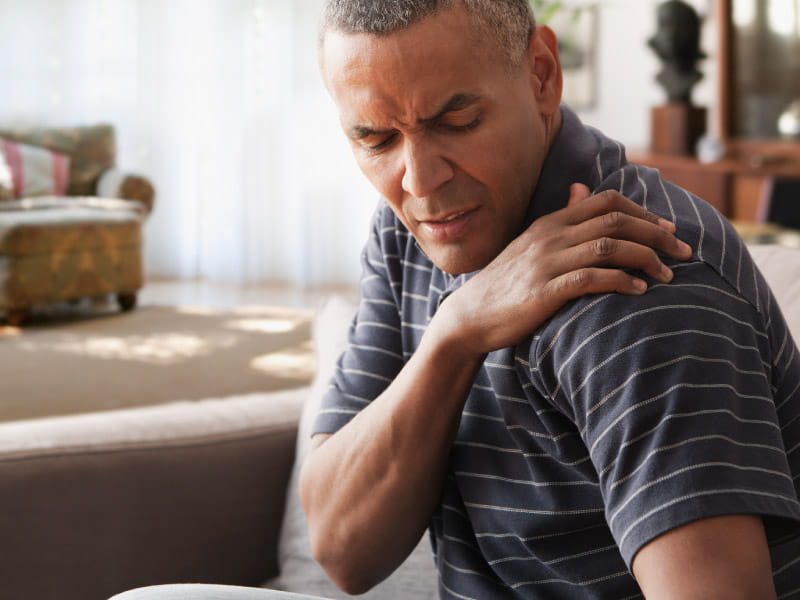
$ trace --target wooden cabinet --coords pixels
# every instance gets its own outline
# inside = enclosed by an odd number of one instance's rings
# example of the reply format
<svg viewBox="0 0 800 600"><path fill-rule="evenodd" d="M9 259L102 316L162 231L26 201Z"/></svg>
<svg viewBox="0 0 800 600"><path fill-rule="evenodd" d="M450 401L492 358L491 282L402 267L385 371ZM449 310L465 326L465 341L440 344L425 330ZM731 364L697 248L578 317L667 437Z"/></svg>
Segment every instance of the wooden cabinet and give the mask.
<svg viewBox="0 0 800 600"><path fill-rule="evenodd" d="M796 90L799 62L765 61L760 54L744 53L745 47L753 39L771 35L775 32L765 30L765 2L760 2L751 22L734 19L734 15L748 13L739 9L739 2L744 9L754 6L753 0L714 0L714 13L718 22L719 39L716 54L720 60L716 117L719 136L727 151L725 159L711 163L702 163L692 156L659 154L652 150L660 147L657 139L653 138L650 150L627 153L631 161L660 169L664 177L711 203L730 219L745 222L760 222L765 215L765 204L774 178L800 179L800 139L763 138L771 132L751 132L743 107L745 92L766 98L775 90L762 89L754 83L759 64L768 65L771 73L777 73L777 79L790 84L790 89ZM784 43L800 44L800 29L797 36L779 40ZM764 50L775 45L763 44L757 48L748 46L749 50ZM765 109L764 102L748 105L750 109ZM794 57L796 53L781 51L783 56ZM796 92L787 92L787 98L795 97ZM743 82L751 87L742 88ZM773 114L768 121L775 121Z"/></svg>
<svg viewBox="0 0 800 600"><path fill-rule="evenodd" d="M800 156L783 155L767 158L763 155L755 155L751 158L728 158L711 163L702 163L692 156L662 155L644 151L627 153L630 161L659 169L663 177L697 195L718 208L724 215L733 220L754 222L760 220L760 214L773 177L800 179Z"/></svg>

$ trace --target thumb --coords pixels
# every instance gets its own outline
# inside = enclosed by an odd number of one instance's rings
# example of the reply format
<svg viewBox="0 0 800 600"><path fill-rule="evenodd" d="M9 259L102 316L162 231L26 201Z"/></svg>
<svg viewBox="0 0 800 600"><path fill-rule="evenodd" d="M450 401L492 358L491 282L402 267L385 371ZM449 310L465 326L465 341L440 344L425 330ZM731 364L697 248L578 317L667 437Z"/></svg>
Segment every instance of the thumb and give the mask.
<svg viewBox="0 0 800 600"><path fill-rule="evenodd" d="M573 183L570 187L570 196L568 200L568 207L587 198L591 196L591 190L585 185L581 183Z"/></svg>

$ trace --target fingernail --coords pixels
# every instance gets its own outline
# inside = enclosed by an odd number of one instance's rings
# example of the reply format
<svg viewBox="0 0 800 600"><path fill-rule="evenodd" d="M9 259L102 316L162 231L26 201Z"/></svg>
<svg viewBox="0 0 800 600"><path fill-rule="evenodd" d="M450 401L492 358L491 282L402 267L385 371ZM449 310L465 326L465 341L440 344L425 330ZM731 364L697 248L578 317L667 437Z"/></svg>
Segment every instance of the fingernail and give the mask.
<svg viewBox="0 0 800 600"><path fill-rule="evenodd" d="M663 218L659 218L658 225L673 234L676 230L675 224Z"/></svg>
<svg viewBox="0 0 800 600"><path fill-rule="evenodd" d="M639 279L635 279L633 283L635 290L639 293L643 293L647 291L647 285L645 281Z"/></svg>
<svg viewBox="0 0 800 600"><path fill-rule="evenodd" d="M686 254L691 255L693 251L691 247L692 246L690 246L684 242L679 240L679 247L682 253Z"/></svg>
<svg viewBox="0 0 800 600"><path fill-rule="evenodd" d="M662 264L661 269L661 273L666 282L668 282L672 280L674 276L674 275L671 269L665 265Z"/></svg>

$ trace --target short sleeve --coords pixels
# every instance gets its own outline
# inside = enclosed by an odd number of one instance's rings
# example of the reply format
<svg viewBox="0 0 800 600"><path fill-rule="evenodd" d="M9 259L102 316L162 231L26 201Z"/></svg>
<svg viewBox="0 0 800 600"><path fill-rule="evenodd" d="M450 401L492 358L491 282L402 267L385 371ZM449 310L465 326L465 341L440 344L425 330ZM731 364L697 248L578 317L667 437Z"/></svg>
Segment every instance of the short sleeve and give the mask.
<svg viewBox="0 0 800 600"><path fill-rule="evenodd" d="M647 294L635 298L614 294L584 298L573 309L552 320L535 353L544 394L576 424L597 473L609 527L629 567L638 549L664 532L696 520L728 514L758 514L764 516L768 532L797 533L800 510L785 447L793 441L785 439L774 398L778 382L776 349L762 313L706 264L696 262L675 266L676 279L669 285L653 285Z"/></svg>
<svg viewBox="0 0 800 600"><path fill-rule="evenodd" d="M400 253L390 209L382 202L373 219L370 237L362 253L362 276L360 284L360 304L350 328L348 346L339 359L334 375L321 403L321 407L313 428L313 433L335 433L385 390L404 365L400 313L396 290L400 289L401 270L395 267Z"/></svg>

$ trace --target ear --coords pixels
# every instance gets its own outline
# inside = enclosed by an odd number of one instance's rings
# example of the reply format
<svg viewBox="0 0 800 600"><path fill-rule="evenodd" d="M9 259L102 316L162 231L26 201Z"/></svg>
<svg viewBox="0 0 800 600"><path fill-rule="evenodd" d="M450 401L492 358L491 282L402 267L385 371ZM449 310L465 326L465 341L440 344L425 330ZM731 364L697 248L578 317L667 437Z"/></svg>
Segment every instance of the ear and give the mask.
<svg viewBox="0 0 800 600"><path fill-rule="evenodd" d="M531 84L541 109L546 114L553 114L558 111L561 101L563 86L563 74L558 51L558 42L555 33L547 26L537 25L530 35L527 53L530 72Z"/></svg>

